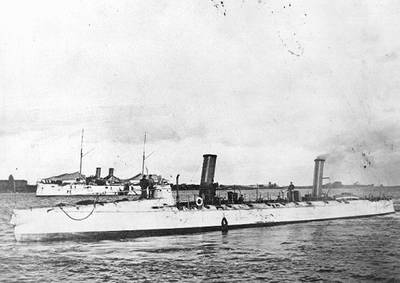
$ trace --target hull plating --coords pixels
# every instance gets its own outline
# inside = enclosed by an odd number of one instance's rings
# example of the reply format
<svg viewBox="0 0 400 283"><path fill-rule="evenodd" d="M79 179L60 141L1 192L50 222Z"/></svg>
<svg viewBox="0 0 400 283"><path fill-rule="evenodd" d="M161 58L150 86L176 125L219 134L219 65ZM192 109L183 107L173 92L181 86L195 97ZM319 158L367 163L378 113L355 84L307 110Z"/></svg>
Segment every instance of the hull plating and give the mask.
<svg viewBox="0 0 400 283"><path fill-rule="evenodd" d="M12 222L15 226L15 236L18 241L58 240L80 238L91 240L145 236L211 231L221 229L222 219L226 218L229 229L271 225L342 218L361 217L393 213L394 209L392 200L371 201L367 200L355 200L344 202L331 201L327 202L317 201L309 203L302 202L297 204L292 203L275 207L265 204L253 204L249 206L244 204L238 204L218 207L210 206L208 208L180 210L161 200L151 200L133 201L114 203L98 204L94 207L90 205L65 207L39 208L28 210L15 210Z"/></svg>

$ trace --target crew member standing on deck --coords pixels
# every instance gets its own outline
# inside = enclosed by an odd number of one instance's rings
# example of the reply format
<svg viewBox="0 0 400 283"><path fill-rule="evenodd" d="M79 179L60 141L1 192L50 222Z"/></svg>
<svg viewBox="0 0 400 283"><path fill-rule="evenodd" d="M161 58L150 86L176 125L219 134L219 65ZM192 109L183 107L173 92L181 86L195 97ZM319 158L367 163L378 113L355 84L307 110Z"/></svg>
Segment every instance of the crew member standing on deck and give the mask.
<svg viewBox="0 0 400 283"><path fill-rule="evenodd" d="M148 184L149 188L149 198L154 198L154 192L155 190L154 185L154 181L151 174L150 176L149 174L149 186Z"/></svg>
<svg viewBox="0 0 400 283"><path fill-rule="evenodd" d="M291 181L290 184L288 187L287 195L288 197L288 201L290 202L294 201L294 196L293 194L295 187Z"/></svg>
<svg viewBox="0 0 400 283"><path fill-rule="evenodd" d="M143 175L141 180L140 180L139 184L141 188L141 194L140 199L147 198L147 189L148 191L149 182L146 178L146 175Z"/></svg>

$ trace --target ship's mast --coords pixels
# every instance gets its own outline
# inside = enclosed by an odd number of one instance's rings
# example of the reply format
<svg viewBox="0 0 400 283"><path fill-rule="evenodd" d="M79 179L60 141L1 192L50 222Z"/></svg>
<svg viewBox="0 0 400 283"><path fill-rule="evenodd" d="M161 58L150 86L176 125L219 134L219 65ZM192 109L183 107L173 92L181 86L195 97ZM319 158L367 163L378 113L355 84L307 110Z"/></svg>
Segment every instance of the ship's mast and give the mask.
<svg viewBox="0 0 400 283"><path fill-rule="evenodd" d="M84 129L82 129L81 140L80 158L80 165L79 172L81 178L82 172L82 167L83 151L83 141Z"/></svg>
<svg viewBox="0 0 400 283"><path fill-rule="evenodd" d="M142 164L142 176L144 175L145 161L146 158L145 153L146 136L146 133L145 131L144 138L143 149Z"/></svg>

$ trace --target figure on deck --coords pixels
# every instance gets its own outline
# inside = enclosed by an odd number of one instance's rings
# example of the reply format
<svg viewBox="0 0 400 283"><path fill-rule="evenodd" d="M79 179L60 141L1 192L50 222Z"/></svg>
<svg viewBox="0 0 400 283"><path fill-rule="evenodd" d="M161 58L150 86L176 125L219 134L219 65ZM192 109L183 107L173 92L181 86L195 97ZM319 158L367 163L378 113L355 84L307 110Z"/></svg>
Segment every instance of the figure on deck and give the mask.
<svg viewBox="0 0 400 283"><path fill-rule="evenodd" d="M148 196L148 192L147 194L149 183L148 178L147 180L146 175L143 175L141 180L140 180L139 184L141 188L141 194L140 198L143 199L147 198Z"/></svg>
<svg viewBox="0 0 400 283"><path fill-rule="evenodd" d="M154 185L154 181L151 174L150 176L149 174L149 181L148 179L149 185L148 183L149 189L149 198L154 198L154 193L155 189Z"/></svg>
<svg viewBox="0 0 400 283"><path fill-rule="evenodd" d="M287 198L289 202L293 202L294 200L294 193L295 185L294 187L293 182L290 182L290 185L288 186L287 193Z"/></svg>

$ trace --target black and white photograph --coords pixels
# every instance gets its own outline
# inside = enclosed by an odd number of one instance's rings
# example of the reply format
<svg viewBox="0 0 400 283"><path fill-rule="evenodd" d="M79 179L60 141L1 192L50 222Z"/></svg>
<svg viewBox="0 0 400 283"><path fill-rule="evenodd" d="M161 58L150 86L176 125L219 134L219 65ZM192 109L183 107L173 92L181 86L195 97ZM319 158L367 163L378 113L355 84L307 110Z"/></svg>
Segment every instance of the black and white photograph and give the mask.
<svg viewBox="0 0 400 283"><path fill-rule="evenodd" d="M35 1L17 0L0 2L0 282L400 282L400 2L391 0L335 0L327 1L225 0L147 1L107 0Z"/></svg>

